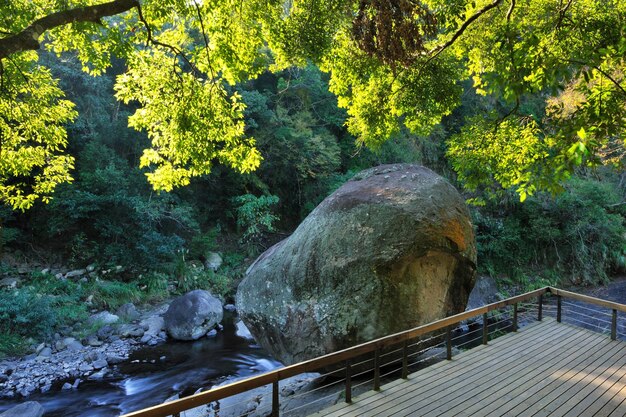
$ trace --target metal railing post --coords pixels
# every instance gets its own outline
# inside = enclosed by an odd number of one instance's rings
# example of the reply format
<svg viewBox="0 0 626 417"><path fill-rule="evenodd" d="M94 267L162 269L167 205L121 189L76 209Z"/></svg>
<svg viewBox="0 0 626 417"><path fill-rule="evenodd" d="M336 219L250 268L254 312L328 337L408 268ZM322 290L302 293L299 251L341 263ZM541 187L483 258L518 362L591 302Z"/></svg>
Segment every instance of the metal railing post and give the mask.
<svg viewBox="0 0 626 417"><path fill-rule="evenodd" d="M488 318L487 313L484 313L483 316L483 327L482 338L482 342L485 346L488 342Z"/></svg>
<svg viewBox="0 0 626 417"><path fill-rule="evenodd" d="M448 361L452 359L452 338L451 334L452 334L451 330L451 326L446 327L446 349L447 353L446 357Z"/></svg>
<svg viewBox="0 0 626 417"><path fill-rule="evenodd" d="M407 380L408 376L408 342L404 340L403 349L402 370L402 378Z"/></svg>
<svg viewBox="0 0 626 417"><path fill-rule="evenodd" d="M347 403L351 403L352 401L352 383L351 378L352 380L351 360L347 360L346 362L345 369L346 373L345 384L345 402Z"/></svg>
<svg viewBox="0 0 626 417"><path fill-rule="evenodd" d="M374 388L372 388L376 391L380 391L380 348L377 348L375 352L374 361Z"/></svg>
<svg viewBox="0 0 626 417"><path fill-rule="evenodd" d="M616 309L612 309L612 313L611 332L611 340L616 340L617 332L617 311Z"/></svg>
<svg viewBox="0 0 626 417"><path fill-rule="evenodd" d="M272 411L271 416L274 417L279 417L279 382L278 380L273 382L272 387Z"/></svg>
<svg viewBox="0 0 626 417"><path fill-rule="evenodd" d="M542 321L543 315L543 310L542 312L543 304L543 296L541 293L538 297L538 321Z"/></svg>
<svg viewBox="0 0 626 417"><path fill-rule="evenodd" d="M557 295L557 322L559 322L560 323L562 319L562 299L561 295Z"/></svg>
<svg viewBox="0 0 626 417"><path fill-rule="evenodd" d="M515 332L517 332L518 328L518 303L515 303L513 306L513 321L512 330Z"/></svg>

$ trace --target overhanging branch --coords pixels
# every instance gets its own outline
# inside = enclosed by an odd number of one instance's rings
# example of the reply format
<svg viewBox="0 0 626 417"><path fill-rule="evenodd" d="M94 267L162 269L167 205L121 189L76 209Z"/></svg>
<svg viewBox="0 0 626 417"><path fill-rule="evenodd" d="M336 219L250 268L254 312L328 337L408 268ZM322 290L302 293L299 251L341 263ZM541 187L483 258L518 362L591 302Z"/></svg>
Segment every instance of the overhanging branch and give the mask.
<svg viewBox="0 0 626 417"><path fill-rule="evenodd" d="M85 7L82 7L56 12L38 19L20 32L0 39L0 60L16 53L29 50L38 50L40 46L39 38L48 30L68 24L76 22L98 22L101 18L120 14L140 5L138 0L114 0L107 3Z"/></svg>
<svg viewBox="0 0 626 417"><path fill-rule="evenodd" d="M425 65L437 57L441 53L455 42L465 31L472 23L484 14L490 10L498 6L503 0L494 0L493 2L485 6L477 11L464 22L447 42L432 49L428 52L429 58L425 61L424 65Z"/></svg>

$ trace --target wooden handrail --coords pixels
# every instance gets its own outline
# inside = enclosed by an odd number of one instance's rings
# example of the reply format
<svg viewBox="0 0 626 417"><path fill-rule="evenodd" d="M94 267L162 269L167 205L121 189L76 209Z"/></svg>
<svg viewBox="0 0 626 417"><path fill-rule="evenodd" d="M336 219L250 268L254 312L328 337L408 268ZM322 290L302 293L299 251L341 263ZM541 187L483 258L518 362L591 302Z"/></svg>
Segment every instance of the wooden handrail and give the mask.
<svg viewBox="0 0 626 417"><path fill-rule="evenodd" d="M551 287L548 287L551 294L555 295L559 295L563 297L577 300L611 309L618 310L616 311L626 312L626 305L593 297Z"/></svg>
<svg viewBox="0 0 626 417"><path fill-rule="evenodd" d="M503 307L516 304L556 290L549 287L539 289L435 321L424 325L367 342L316 358L281 368L225 385L213 388L210 390L176 400L126 414L121 417L166 417L172 415L257 388L304 373L316 371L322 368L357 357L364 354L409 340L447 327ZM603 301L590 297L594 300Z"/></svg>

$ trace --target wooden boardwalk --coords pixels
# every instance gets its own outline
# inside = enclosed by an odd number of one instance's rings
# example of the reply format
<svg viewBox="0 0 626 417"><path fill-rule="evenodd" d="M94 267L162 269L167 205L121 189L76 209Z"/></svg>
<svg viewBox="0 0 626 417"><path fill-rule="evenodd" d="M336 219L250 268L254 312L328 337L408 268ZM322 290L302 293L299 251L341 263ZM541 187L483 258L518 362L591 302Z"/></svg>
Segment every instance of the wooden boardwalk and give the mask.
<svg viewBox="0 0 626 417"><path fill-rule="evenodd" d="M569 416L626 416L626 342L612 341L608 336L545 318L544 320L525 327L516 333L511 333L457 355L451 361L444 361L409 375L408 379L400 379L382 386L380 391L371 391L353 398L351 404L341 403L320 412L316 416Z"/></svg>

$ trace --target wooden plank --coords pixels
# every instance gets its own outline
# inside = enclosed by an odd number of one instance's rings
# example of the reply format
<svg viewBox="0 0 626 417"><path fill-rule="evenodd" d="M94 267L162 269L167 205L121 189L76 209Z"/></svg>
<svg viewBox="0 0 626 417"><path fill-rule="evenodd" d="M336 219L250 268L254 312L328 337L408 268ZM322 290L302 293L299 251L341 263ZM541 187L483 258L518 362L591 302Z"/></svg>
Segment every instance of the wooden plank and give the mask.
<svg viewBox="0 0 626 417"><path fill-rule="evenodd" d="M523 337L532 341L540 338L545 337L544 331L550 326L550 322L544 321L531 324L525 327L519 333L510 333L500 337L487 346L481 345L473 349L468 350L457 355L453 358L454 368L448 365L452 362L444 361L432 365L413 374L409 375L409 380L414 380L419 377L423 383L428 383L433 379L438 379L445 378L449 373L458 372L458 368L461 367L467 363L469 365L463 370L468 371L479 366L487 361L491 361L493 353L499 349L507 350L511 347L519 346L519 340L514 339L517 337ZM376 395L376 392L368 392L352 399L354 403L368 404L368 398ZM351 406L344 403L340 403L324 411L323 415L333 414L342 409ZM404 380L398 380L380 387L382 392L403 381Z"/></svg>
<svg viewBox="0 0 626 417"><path fill-rule="evenodd" d="M508 366L505 361L494 366L491 360L482 366L469 371L462 367L456 366L454 360L447 363L450 368L454 370L454 373L429 384L421 380L418 372L412 382L413 386L387 397L391 407L384 410L363 409L363 406L349 415L363 415L363 410L369 415L398 415L409 405L422 402L430 403L434 400L443 398L451 391L457 390L456 385L463 385L463 380L472 380L472 385L477 384L476 380L480 377L485 379L490 378L490 374ZM545 354L546 350L544 345L538 343L530 348L526 346L518 346L516 352L495 352L494 358L501 360L505 354L511 361L521 357L531 359L537 355ZM573 337L574 333L570 328L558 326L556 327ZM451 380L456 382L454 387L449 386ZM560 336L551 332L550 336L556 338ZM540 334L538 340L542 339ZM552 339L548 338L546 342Z"/></svg>
<svg viewBox="0 0 626 417"><path fill-rule="evenodd" d="M507 390L506 394L501 398L486 406L483 411L483 415L501 415L505 413L513 415L516 414L514 408L520 406L525 401L530 398L541 398L540 391L550 384L555 376L559 375L562 369L558 369L554 371L559 366L552 366L546 370L546 373L553 371L552 377L544 374L534 380L528 381L511 390ZM588 363L597 357L607 352L619 351L624 347L620 345L612 346L607 343L601 345L600 351L594 355L583 360L582 363ZM569 365L571 366L578 366L577 361ZM468 411L473 410L471 406Z"/></svg>
<svg viewBox="0 0 626 417"><path fill-rule="evenodd" d="M626 385L625 385L616 396L616 398L621 398L623 399L621 403L617 405L617 406L609 416L610 417L622 417L626 416Z"/></svg>
<svg viewBox="0 0 626 417"><path fill-rule="evenodd" d="M494 388L488 390L489 401L478 401L484 397L479 396L463 410L462 414L469 415L480 412L481 415L492 415L515 414L511 409L520 404L526 399L532 397L538 397L537 392L553 381L550 376L557 374L566 366L570 368L584 364L613 350L618 351L622 346L618 344L611 345L603 341L598 341L600 345L598 350L593 349L596 345L588 345L580 350L582 354L572 357L567 355L567 350L558 353L557 357L548 363L546 368L542 368L538 374L527 374L526 377L510 381L502 381Z"/></svg>
<svg viewBox="0 0 626 417"><path fill-rule="evenodd" d="M554 396L555 393L561 393L549 403L535 414L538 416L547 415L562 416L586 398L594 395L594 391L600 386L611 380L615 381L620 378L619 367L614 366L618 363L622 363L626 358L626 345L619 343L607 343L607 346L612 346L612 349L604 355L601 363L596 362L595 369L592 364L579 371L575 375L571 375L574 370L557 377L561 384L558 388L554 388L550 395ZM567 379L568 373L572 377ZM617 344L617 348L613 347Z"/></svg>
<svg viewBox="0 0 626 417"><path fill-rule="evenodd" d="M544 345L539 345L539 353L526 356L523 361L519 361L514 363L506 362L503 368L495 369L478 379L471 379L471 384L466 384L462 379L441 393L445 395L454 394L454 398L442 398L437 401L430 401L426 404L414 403L399 415L408 415L417 411L421 414L438 415L442 413L449 415L461 414L469 402L473 403L489 396L489 388L497 386L509 386L517 381L531 379L541 374L546 366L550 364L560 352L566 357L565 361L569 361L587 354L587 352L570 343L581 338L577 331L564 339L559 344L548 347ZM593 336L589 337L583 341L593 340ZM589 349L593 349L593 345L588 344Z"/></svg>
<svg viewBox="0 0 626 417"><path fill-rule="evenodd" d="M511 333L502 337L497 339L497 343L493 343L487 347L483 345L455 356L454 363L459 364L464 362L464 357L467 356L469 364L467 370L480 366L480 364L491 360L492 352L497 350L499 346L506 350L511 346L516 346L518 343L513 338L520 334L531 334L530 339L544 337L541 328L546 327L543 322L535 324L527 327L526 333ZM448 365L452 362L447 361L443 361L424 369L410 375L408 380L420 379L420 383L429 384L432 380L436 381L446 377L449 373L458 372L459 366L451 367ZM359 400L361 405L367 404L369 401L361 396L354 400ZM345 405L333 407L333 412L345 407ZM477 360L473 358L481 356L483 357ZM477 356L476 351L481 351Z"/></svg>
<svg viewBox="0 0 626 417"><path fill-rule="evenodd" d="M603 384L595 388L593 395L588 396L585 400L581 401L577 406L571 409L565 414L566 416L591 415L595 415L609 403L610 403L614 396L619 393L624 386L626 386L626 367L622 364L619 371L620 378L614 381ZM612 389L615 385L616 389Z"/></svg>

